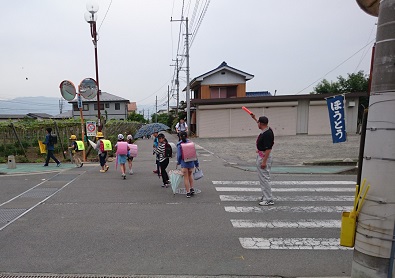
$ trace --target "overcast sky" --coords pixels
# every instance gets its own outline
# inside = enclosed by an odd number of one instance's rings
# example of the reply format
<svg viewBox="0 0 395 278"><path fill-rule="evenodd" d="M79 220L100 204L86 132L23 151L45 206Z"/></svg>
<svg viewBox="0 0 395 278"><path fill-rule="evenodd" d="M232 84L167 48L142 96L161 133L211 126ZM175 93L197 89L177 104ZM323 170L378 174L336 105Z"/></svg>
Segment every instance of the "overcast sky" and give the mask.
<svg viewBox="0 0 395 278"><path fill-rule="evenodd" d="M212 0L203 18L202 9L207 0L184 0L184 17L189 17L191 33L195 36L190 48L190 79L217 68L224 60L230 66L253 75L253 79L247 82L247 91L277 91L277 95L308 94L322 78L333 81L342 76L362 70L367 74L370 66L371 50L376 34L376 18L365 14L353 0ZM89 24L84 20L87 0L17 0L3 2L1 6L0 29L1 42L0 47L0 73L1 83L0 100L26 96L37 96L60 97L59 85L62 80L71 80L76 86L86 77L95 78L94 49L91 41ZM176 57L179 38L180 22L170 22L170 18L181 19L183 0L98 0L99 9L98 14L99 41L98 46L100 89L104 91L137 102L138 107L154 107L156 95L160 106L167 100L167 86L171 84L174 72L173 61ZM186 87L186 74L184 70L180 74L180 88ZM183 35L180 44L180 54L185 40ZM202 19L199 30L196 24ZM184 25L182 33L186 34Z"/></svg>

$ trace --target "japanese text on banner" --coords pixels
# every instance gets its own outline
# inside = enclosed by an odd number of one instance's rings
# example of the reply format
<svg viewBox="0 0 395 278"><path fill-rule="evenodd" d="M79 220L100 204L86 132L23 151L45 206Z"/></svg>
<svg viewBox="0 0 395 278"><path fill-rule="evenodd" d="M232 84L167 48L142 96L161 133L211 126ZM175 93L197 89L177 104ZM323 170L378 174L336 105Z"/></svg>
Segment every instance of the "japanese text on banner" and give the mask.
<svg viewBox="0 0 395 278"><path fill-rule="evenodd" d="M344 95L341 95L330 98L327 99L327 103L329 114L331 128L333 144L334 143L346 142L346 137L345 116L344 99Z"/></svg>

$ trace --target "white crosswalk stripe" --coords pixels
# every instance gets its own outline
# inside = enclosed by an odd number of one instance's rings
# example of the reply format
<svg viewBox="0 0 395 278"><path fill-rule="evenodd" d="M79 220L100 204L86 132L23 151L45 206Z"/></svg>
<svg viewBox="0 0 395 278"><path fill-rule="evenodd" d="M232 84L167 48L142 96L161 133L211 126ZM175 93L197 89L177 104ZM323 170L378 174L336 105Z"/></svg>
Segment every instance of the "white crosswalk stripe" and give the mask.
<svg viewBox="0 0 395 278"><path fill-rule="evenodd" d="M276 196L276 201L278 202L282 201L303 202L311 202L315 201L324 202L339 202L344 201L351 202L354 200L354 196L349 195L351 196L287 196L283 197L279 196ZM225 195L221 195L219 196L221 201L239 202L243 202L258 201L258 200L257 196L247 196Z"/></svg>
<svg viewBox="0 0 395 278"><path fill-rule="evenodd" d="M212 181L217 192L229 192L225 195L219 195L221 202L227 203L224 207L225 211L239 216L254 217L254 219L230 219L232 226L238 229L248 229L259 231L263 229L277 229L280 233L288 229L298 229L308 234L308 230L317 231L317 229L331 229L329 234L340 233L341 219L340 213L344 211L350 211L354 200L355 182L351 181L272 181L272 192L279 193L274 195L275 206L259 206L258 201L261 196L261 190L258 186L260 181ZM350 250L353 249L340 246L338 237L332 238L301 237L295 238L284 238L240 237L239 241L243 248L248 249L279 250ZM284 213L291 219L272 219L275 212L281 212L280 217L284 218ZM307 219L295 219L296 213L314 216ZM256 206L245 206L241 202L256 202ZM260 213L265 215L265 219L259 219ZM327 215L322 219L314 219L315 214L318 218ZM337 214L331 219L326 219L333 214ZM235 206L231 202L236 202L241 205ZM250 194L259 193L254 195L238 195L241 194ZM331 202L338 202L332 206ZM280 204L285 201L288 204Z"/></svg>
<svg viewBox="0 0 395 278"><path fill-rule="evenodd" d="M244 212L259 212L282 211L286 211L294 213L298 212L313 213L321 212L334 213L340 213L344 211L350 211L352 208L352 206L302 206L295 207L291 206L274 206L261 207L231 206L225 206L225 212L234 212L239 213Z"/></svg>
<svg viewBox="0 0 395 278"><path fill-rule="evenodd" d="M288 185L292 186L297 185L355 185L355 182L351 181L271 181L271 185L273 186L282 185ZM211 182L215 185L259 185L259 181L213 181Z"/></svg>
<svg viewBox="0 0 395 278"><path fill-rule="evenodd" d="M355 188L272 188L272 192L355 192ZM240 192L261 192L260 188L237 187L215 187L216 191L223 192L227 191Z"/></svg>
<svg viewBox="0 0 395 278"><path fill-rule="evenodd" d="M350 248L343 247L339 245L339 238L265 238L238 238L243 248L248 249L265 249L288 250L292 249L309 250L352 250Z"/></svg>

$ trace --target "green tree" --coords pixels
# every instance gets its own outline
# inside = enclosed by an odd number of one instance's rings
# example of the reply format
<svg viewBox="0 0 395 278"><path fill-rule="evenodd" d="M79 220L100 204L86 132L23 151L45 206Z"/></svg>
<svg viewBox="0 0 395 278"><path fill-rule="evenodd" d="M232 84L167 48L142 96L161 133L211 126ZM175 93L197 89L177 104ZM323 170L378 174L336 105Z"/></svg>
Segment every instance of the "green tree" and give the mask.
<svg viewBox="0 0 395 278"><path fill-rule="evenodd" d="M127 120L130 121L132 121L142 123L146 123L147 121L148 120L144 119L144 116L135 112L136 111L131 111L133 112L129 113Z"/></svg>
<svg viewBox="0 0 395 278"><path fill-rule="evenodd" d="M341 77L343 76L338 76L336 82L330 82L325 79L318 83L314 90L311 94L323 94L328 93L339 94L351 92L368 92L368 87L369 79L367 75L365 75L363 71L359 71L358 73L354 73L348 74L347 78Z"/></svg>

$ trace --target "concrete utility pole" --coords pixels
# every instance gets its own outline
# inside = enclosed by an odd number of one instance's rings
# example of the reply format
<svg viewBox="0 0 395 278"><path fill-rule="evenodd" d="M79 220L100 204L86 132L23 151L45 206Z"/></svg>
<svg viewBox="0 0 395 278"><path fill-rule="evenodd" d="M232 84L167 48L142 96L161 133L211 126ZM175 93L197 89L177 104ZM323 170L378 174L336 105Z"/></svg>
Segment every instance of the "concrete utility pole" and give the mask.
<svg viewBox="0 0 395 278"><path fill-rule="evenodd" d="M168 84L168 93L167 108L167 113L169 113L170 109L170 103L169 105L170 99L170 89Z"/></svg>
<svg viewBox="0 0 395 278"><path fill-rule="evenodd" d="M156 95L155 109L155 121L157 124L157 116L158 110L157 101L157 97Z"/></svg>
<svg viewBox="0 0 395 278"><path fill-rule="evenodd" d="M358 278L384 278L393 277L394 271L395 239L395 148L395 0L382 0L379 7L376 44L373 69L371 93L369 103L369 112L367 121L364 159L362 169L362 176L371 186L358 218L351 277ZM370 2L362 0L357 1L362 6L361 2ZM370 8L371 4L364 7Z"/></svg>
<svg viewBox="0 0 395 278"><path fill-rule="evenodd" d="M190 76L189 57L189 41L188 22L188 17L186 17L186 62L186 73L187 81L186 79L187 85L186 93L187 111L187 125L189 126L188 131L188 136L189 136L191 124L190 105Z"/></svg>
<svg viewBox="0 0 395 278"><path fill-rule="evenodd" d="M177 74L176 79L177 94L177 98L176 103L177 101L176 114L178 119L179 105L179 71L178 60L178 56L176 59Z"/></svg>
<svg viewBox="0 0 395 278"><path fill-rule="evenodd" d="M190 124L191 119L190 114L190 77L189 54L189 37L188 22L188 18L187 16L185 20L186 24L186 55L185 53L186 61L186 79L187 84L186 91L187 114L187 123L190 128L191 122ZM184 19L178 20L173 20L171 17L171 22L174 21L184 21ZM177 73L177 83L179 82L178 75L178 70ZM190 129L189 127L188 130L188 134L189 136ZM178 99L177 101L177 111L178 109ZM178 64L178 59L177 61L177 66Z"/></svg>

